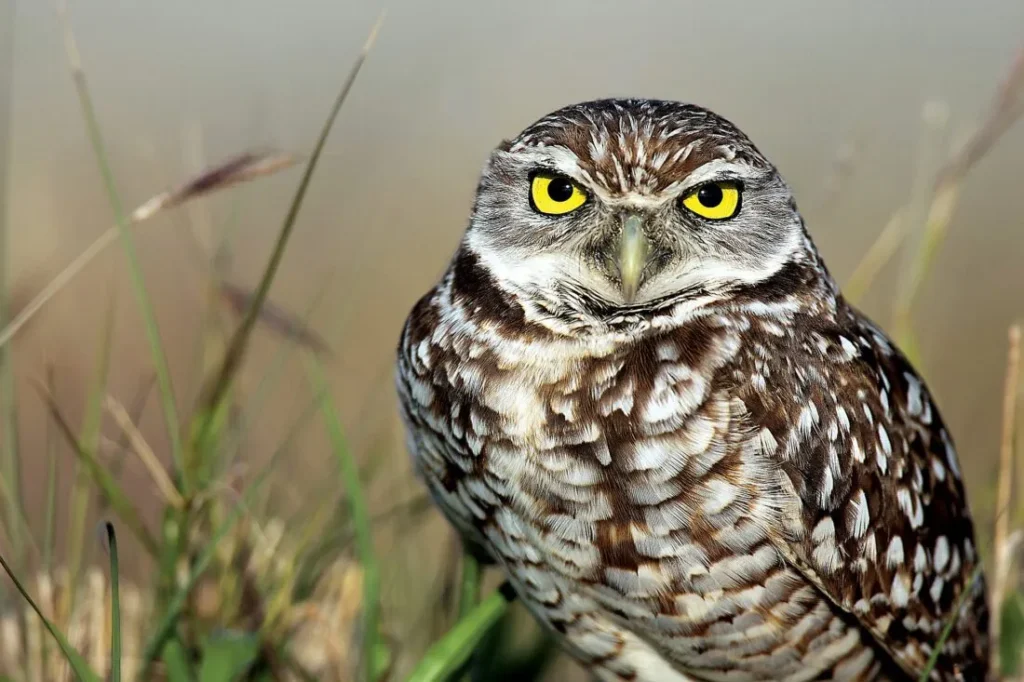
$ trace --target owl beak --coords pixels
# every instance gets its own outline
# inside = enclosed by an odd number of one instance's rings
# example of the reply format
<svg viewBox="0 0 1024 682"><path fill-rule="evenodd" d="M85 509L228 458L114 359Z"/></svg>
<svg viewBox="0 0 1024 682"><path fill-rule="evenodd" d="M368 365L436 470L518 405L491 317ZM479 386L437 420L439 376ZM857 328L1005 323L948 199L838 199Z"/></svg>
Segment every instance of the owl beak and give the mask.
<svg viewBox="0 0 1024 682"><path fill-rule="evenodd" d="M644 218L634 213L628 213L623 218L617 260L623 298L627 304L634 301L642 280L650 248L650 242L644 231Z"/></svg>

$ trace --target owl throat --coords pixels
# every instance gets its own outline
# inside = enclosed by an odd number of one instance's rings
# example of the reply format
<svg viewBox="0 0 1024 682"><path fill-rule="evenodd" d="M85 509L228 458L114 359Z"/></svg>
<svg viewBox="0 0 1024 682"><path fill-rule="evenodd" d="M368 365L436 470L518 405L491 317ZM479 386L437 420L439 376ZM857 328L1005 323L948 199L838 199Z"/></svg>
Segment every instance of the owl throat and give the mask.
<svg viewBox="0 0 1024 682"><path fill-rule="evenodd" d="M790 310L833 312L840 293L814 250L796 255L764 280L751 284L714 282L696 283L632 305L622 305L608 301L584 285L568 278L543 285L516 285L501 280L489 271L480 256L464 245L453 259L447 282L452 304L462 309L473 324L497 327L503 333L514 336L568 337L583 338L640 334L679 326L692 319L719 311L768 310L776 306Z"/></svg>

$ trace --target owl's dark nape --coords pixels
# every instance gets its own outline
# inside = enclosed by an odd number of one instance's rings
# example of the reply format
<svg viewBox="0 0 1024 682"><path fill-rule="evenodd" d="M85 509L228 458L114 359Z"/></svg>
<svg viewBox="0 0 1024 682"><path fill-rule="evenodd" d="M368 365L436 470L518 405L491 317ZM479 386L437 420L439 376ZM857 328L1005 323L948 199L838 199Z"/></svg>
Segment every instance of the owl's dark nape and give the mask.
<svg viewBox="0 0 1024 682"><path fill-rule="evenodd" d="M416 466L442 510L460 532L495 558L535 617L558 632L568 652L604 680L775 679L916 680L965 590L969 607L959 616L931 677L936 680L983 680L988 676L984 580L969 581L979 560L954 444L924 382L882 331L845 302L812 243L788 187L775 168L732 123L698 106L650 100L603 100L570 106L541 119L494 152L483 172L468 229L445 277L412 309L398 348L398 390Z"/></svg>

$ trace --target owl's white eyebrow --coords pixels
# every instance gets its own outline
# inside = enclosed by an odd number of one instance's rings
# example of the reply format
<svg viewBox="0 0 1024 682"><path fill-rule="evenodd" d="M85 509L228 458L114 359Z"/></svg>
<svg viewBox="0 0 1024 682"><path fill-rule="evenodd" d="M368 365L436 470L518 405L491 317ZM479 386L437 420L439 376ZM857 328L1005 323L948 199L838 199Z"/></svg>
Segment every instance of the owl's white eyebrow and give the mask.
<svg viewBox="0 0 1024 682"><path fill-rule="evenodd" d="M537 151L521 152L517 155L536 165L551 167L553 165L553 169L570 177L578 178L583 175L577 155L564 147L557 146L539 147Z"/></svg>
<svg viewBox="0 0 1024 682"><path fill-rule="evenodd" d="M679 183L678 188L681 192L712 180L725 177L736 178L750 177L752 169L749 165L723 159L714 159L694 169L684 180Z"/></svg>

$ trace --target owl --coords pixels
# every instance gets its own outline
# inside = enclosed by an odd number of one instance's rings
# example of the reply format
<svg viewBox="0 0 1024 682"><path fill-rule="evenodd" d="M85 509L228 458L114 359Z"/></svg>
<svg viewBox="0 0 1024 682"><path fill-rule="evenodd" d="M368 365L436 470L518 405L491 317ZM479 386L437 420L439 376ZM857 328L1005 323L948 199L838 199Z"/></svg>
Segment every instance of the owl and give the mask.
<svg viewBox="0 0 1024 682"><path fill-rule="evenodd" d="M886 334L844 299L804 226L791 191L773 165L733 123L697 105L642 99L611 99L568 106L544 117L493 151L482 172L468 227L441 281L414 306L403 328L397 355L397 386L412 459L436 503L469 545L499 566L532 614L556 634L566 651L602 681L657 682L693 680L916 680L936 654L931 680L988 680L987 603L955 445L923 380Z"/></svg>

